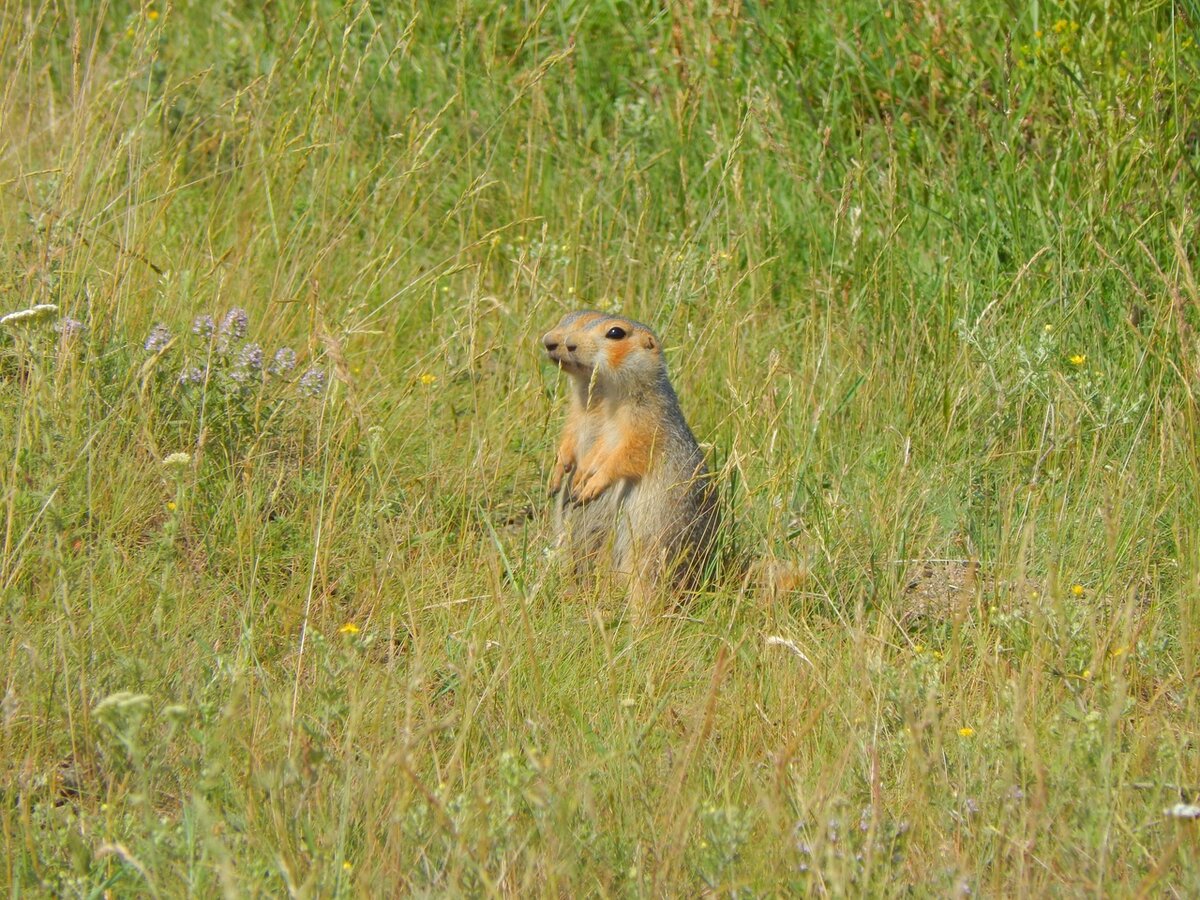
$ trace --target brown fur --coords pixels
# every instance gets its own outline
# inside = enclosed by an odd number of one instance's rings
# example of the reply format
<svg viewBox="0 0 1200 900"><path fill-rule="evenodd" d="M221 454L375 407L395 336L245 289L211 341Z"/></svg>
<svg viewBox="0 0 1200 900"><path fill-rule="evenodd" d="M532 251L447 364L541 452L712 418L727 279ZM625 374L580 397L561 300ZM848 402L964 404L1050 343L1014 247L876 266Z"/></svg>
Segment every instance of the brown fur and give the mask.
<svg viewBox="0 0 1200 900"><path fill-rule="evenodd" d="M624 318L586 311L567 314L543 339L548 356L571 378L570 407L548 487L558 496L557 521L560 539L579 572L601 565L610 568L629 582L635 615L644 618L649 596L657 586L690 587L711 556L717 517L715 499L703 455L684 419L667 374L660 343L649 327ZM623 330L624 337L606 337L614 327Z"/></svg>

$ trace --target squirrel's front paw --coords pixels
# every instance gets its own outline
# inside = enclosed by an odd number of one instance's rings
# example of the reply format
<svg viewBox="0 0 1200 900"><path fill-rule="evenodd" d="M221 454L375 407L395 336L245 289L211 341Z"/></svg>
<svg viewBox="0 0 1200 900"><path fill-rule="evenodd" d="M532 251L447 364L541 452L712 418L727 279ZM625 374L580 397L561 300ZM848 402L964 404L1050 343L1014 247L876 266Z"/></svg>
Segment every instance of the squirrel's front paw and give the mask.
<svg viewBox="0 0 1200 900"><path fill-rule="evenodd" d="M577 489L574 494L575 501L580 504L585 504L596 498L608 487L610 482L598 472L593 471L586 476Z"/></svg>
<svg viewBox="0 0 1200 900"><path fill-rule="evenodd" d="M563 483L565 477L575 470L573 461L557 461L553 470L548 489L548 493L553 495L558 493Z"/></svg>

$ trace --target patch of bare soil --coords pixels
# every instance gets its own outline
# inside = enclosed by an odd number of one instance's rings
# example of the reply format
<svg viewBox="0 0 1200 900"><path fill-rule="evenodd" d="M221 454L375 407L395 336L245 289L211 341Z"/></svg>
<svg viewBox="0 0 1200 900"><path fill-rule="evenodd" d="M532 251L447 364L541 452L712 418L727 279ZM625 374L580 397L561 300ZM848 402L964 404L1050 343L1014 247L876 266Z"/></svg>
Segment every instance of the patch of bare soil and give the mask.
<svg viewBox="0 0 1200 900"><path fill-rule="evenodd" d="M921 620L938 619L967 618L981 592L992 592L995 587L993 577L982 570L978 561L971 559L904 560L907 567L902 587L903 604L897 617L902 625L909 625Z"/></svg>

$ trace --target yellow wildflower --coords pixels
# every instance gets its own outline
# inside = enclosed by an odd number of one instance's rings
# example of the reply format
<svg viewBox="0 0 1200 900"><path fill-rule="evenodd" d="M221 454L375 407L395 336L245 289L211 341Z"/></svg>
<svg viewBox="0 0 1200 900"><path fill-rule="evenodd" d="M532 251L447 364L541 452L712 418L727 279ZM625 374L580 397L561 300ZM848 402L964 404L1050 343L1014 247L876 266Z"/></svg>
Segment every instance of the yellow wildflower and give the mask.
<svg viewBox="0 0 1200 900"><path fill-rule="evenodd" d="M1086 681L1091 679L1092 675L1091 670L1085 668L1081 674L1081 678Z"/></svg>
<svg viewBox="0 0 1200 900"><path fill-rule="evenodd" d="M344 871L349 872L353 869L353 864L347 860L343 862L342 867Z"/></svg>
<svg viewBox="0 0 1200 900"><path fill-rule="evenodd" d="M360 633L360 628L353 622L347 622L337 630L342 634L354 635Z"/></svg>
<svg viewBox="0 0 1200 900"><path fill-rule="evenodd" d="M1068 29L1069 25L1068 21L1064 19L1058 19L1053 26L1054 33L1062 33Z"/></svg>
<svg viewBox="0 0 1200 900"><path fill-rule="evenodd" d="M1076 597L1081 597L1085 594L1085 589L1083 585L1078 583L1074 583L1070 589L1072 594Z"/></svg>
<svg viewBox="0 0 1200 900"><path fill-rule="evenodd" d="M168 501L166 506L169 511L174 511L177 509L177 505L175 501Z"/></svg>
<svg viewBox="0 0 1200 900"><path fill-rule="evenodd" d="M147 17L150 21L154 21L159 18L159 14L157 10L152 9L147 12Z"/></svg>
<svg viewBox="0 0 1200 900"><path fill-rule="evenodd" d="M1068 362L1075 366L1082 366L1086 360L1086 356L1082 354L1074 354L1068 357Z"/></svg>
<svg viewBox="0 0 1200 900"><path fill-rule="evenodd" d="M966 726L959 729L958 732L959 735L964 738L970 738L975 735L975 731L972 727Z"/></svg>
<svg viewBox="0 0 1200 900"><path fill-rule="evenodd" d="M424 373L419 376L420 383L424 385L431 385L436 382L437 376L430 373Z"/></svg>

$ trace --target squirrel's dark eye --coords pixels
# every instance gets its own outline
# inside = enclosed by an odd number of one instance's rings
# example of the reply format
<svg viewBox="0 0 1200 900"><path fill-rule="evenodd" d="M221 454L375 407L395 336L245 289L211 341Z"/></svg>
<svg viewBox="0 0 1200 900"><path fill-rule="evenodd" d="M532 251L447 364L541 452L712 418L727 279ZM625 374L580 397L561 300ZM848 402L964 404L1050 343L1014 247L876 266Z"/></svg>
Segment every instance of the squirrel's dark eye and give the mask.
<svg viewBox="0 0 1200 900"><path fill-rule="evenodd" d="M627 336L627 332L622 328L618 326L614 326L606 333L605 337L609 339L618 340L624 339Z"/></svg>

